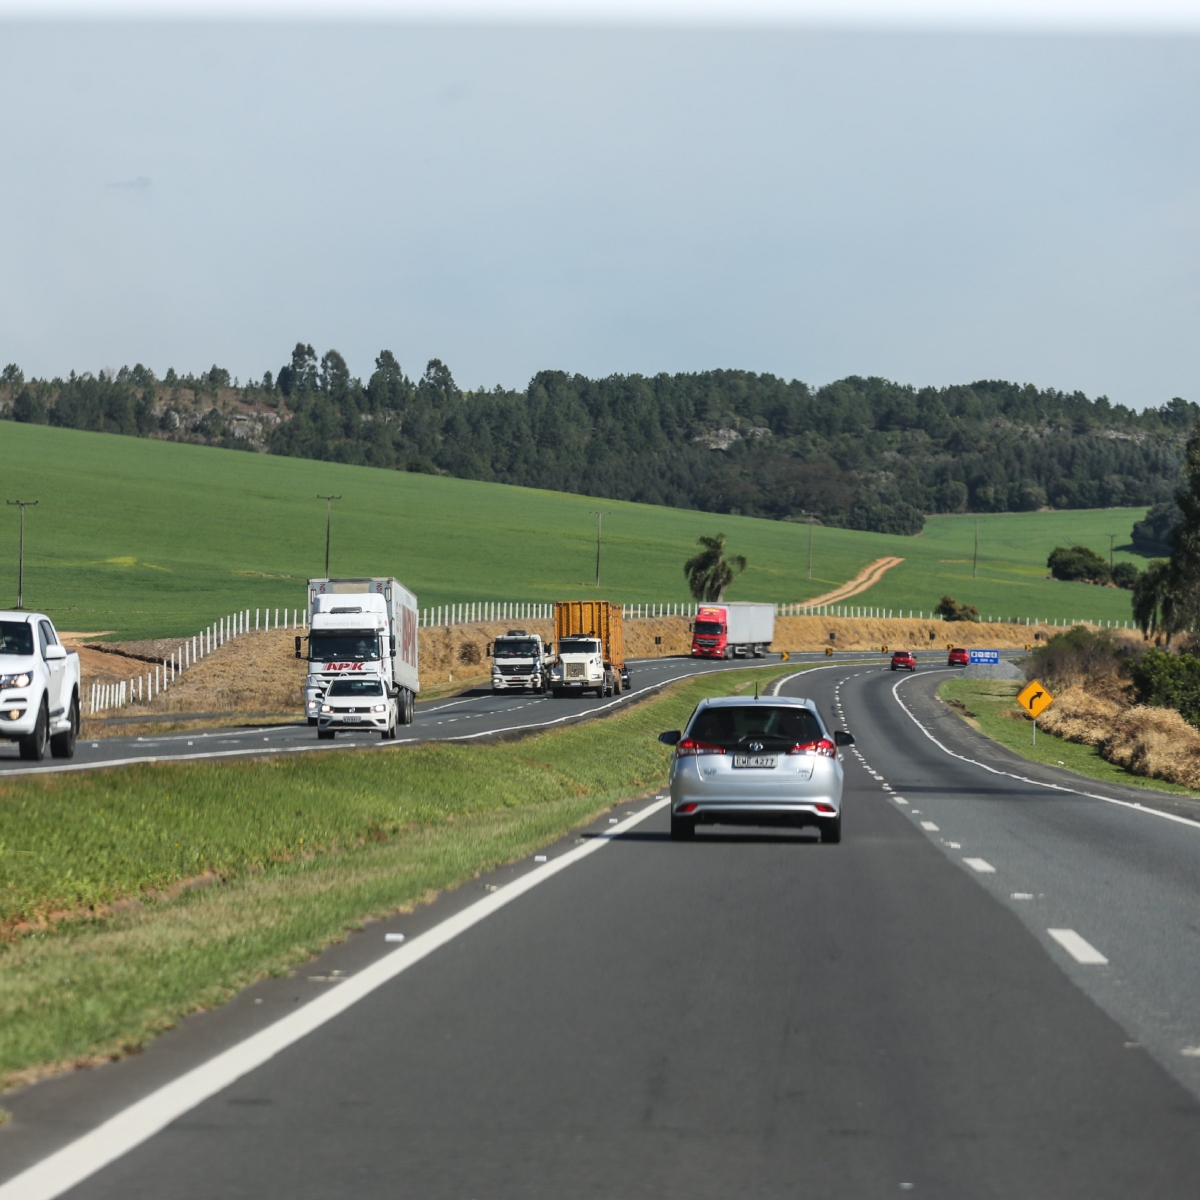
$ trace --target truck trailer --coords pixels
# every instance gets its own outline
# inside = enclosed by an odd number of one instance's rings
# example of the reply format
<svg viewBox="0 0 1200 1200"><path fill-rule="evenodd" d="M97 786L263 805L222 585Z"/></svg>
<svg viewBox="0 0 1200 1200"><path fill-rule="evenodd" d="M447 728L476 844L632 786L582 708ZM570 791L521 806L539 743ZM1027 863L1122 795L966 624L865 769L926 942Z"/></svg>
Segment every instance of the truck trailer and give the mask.
<svg viewBox="0 0 1200 1200"><path fill-rule="evenodd" d="M309 661L303 695L308 724L319 726L319 736L332 737L335 727L380 728L386 737L394 733L394 725L412 723L415 698L420 689L418 667L418 611L416 597L393 577L309 579L309 626L307 655L303 650L304 637L296 637L296 656ZM386 698L381 716L372 705L329 705L328 693L334 680L379 680Z"/></svg>
<svg viewBox="0 0 1200 1200"><path fill-rule="evenodd" d="M692 656L727 659L735 657L762 657L767 653L774 635L775 605L767 603L735 602L699 606L693 629Z"/></svg>
<svg viewBox="0 0 1200 1200"><path fill-rule="evenodd" d="M550 687L555 698L594 691L597 696L617 695L631 686L625 662L621 606L604 601L555 602L554 610L556 658L550 672Z"/></svg>

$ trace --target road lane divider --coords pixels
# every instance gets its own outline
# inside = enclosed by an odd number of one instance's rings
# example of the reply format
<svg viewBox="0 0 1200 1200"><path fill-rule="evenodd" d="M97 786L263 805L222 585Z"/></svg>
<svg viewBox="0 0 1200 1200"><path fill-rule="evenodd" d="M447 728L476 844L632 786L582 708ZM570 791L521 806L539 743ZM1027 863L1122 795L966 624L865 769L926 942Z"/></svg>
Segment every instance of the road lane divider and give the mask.
<svg viewBox="0 0 1200 1200"><path fill-rule="evenodd" d="M300 1008L154 1091L38 1163L0 1185L0 1200L53 1200L155 1136L167 1126L335 1018L454 939L535 888L601 849L668 805L669 799L655 799L633 816L522 875L397 948Z"/></svg>
<svg viewBox="0 0 1200 1200"><path fill-rule="evenodd" d="M997 869L984 859L975 857L967 857L963 859L965 864L978 873L984 874L995 873Z"/></svg>
<svg viewBox="0 0 1200 1200"><path fill-rule="evenodd" d="M1107 965L1108 959L1076 932L1072 929L1050 928L1046 933L1065 950L1077 962L1084 965Z"/></svg>

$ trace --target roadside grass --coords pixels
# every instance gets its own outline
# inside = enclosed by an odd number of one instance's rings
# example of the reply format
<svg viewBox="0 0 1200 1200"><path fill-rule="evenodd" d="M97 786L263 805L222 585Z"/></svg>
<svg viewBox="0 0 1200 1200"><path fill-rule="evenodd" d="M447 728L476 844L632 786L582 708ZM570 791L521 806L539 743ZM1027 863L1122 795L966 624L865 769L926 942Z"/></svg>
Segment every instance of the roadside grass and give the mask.
<svg viewBox="0 0 1200 1200"><path fill-rule="evenodd" d="M747 673L701 676L611 717L505 744L404 747L228 764L153 765L93 774L22 779L0 786L0 834L8 940L0 945L0 1079L10 1085L48 1070L110 1058L134 1050L190 1012L217 1005L258 978L286 973L365 920L406 908L552 841L624 798L663 784L670 751L655 740L662 728L681 727L700 698L771 680L784 672L777 666ZM214 886L178 891L179 885L205 871L219 877ZM32 930L18 930L17 919L60 917Z"/></svg>
<svg viewBox="0 0 1200 1200"><path fill-rule="evenodd" d="M1032 725L1015 706L1015 696L1023 684L1016 682L957 678L946 681L938 690L939 697L953 707L973 728L1030 761L1065 768L1078 774L1104 783L1200 797L1200 792L1161 780L1135 774L1103 758L1095 747L1063 740L1038 727L1036 747L1032 743Z"/></svg>
<svg viewBox="0 0 1200 1200"><path fill-rule="evenodd" d="M13 493L42 497L39 507L26 513L25 605L49 612L63 631L104 632L113 640L184 636L236 608L304 607L306 578L323 573L325 509L316 492L342 494L334 512L331 569L336 574L399 575L425 606L472 600L551 600L595 597L595 498L495 484L0 421L0 463ZM807 576L808 531L805 525L605 500L603 597L626 602L689 600L681 565L693 553L697 536L723 531L733 552L746 555L750 566L730 587L729 599L798 602L847 582L872 560L892 554L906 559L857 600L863 605L929 612L945 592L996 617L1027 616L1069 620L1128 620L1129 592L1046 579L1045 559L1053 546L1081 541L1102 553L1110 531L1118 534L1116 558L1144 561L1119 549L1143 509L981 515L978 577L973 576L974 515L933 516L917 539L823 527L814 530L812 579ZM0 592L16 600L16 510L9 512L0 540L8 548L0 572Z"/></svg>

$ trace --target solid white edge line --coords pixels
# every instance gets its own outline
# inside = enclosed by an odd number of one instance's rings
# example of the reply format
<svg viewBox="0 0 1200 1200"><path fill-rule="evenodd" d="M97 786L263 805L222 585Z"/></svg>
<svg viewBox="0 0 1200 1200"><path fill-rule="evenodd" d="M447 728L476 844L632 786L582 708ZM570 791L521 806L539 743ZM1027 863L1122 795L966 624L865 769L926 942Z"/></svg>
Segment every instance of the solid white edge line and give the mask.
<svg viewBox="0 0 1200 1200"><path fill-rule="evenodd" d="M1107 965L1109 960L1094 947L1072 929L1061 929L1049 928L1046 933L1056 942L1077 962L1084 965Z"/></svg>
<svg viewBox="0 0 1200 1200"><path fill-rule="evenodd" d="M1099 800L1141 814L1153 816L1172 822L1200 829L1200 821L1195 820L1159 810L1137 802L1127 801L1063 785L1033 779L991 766L952 751L935 737L916 717L900 697L897 690L901 684L915 677L910 675L896 682L892 689L894 698L904 712L930 741L946 754L959 760L981 768L990 773L1011 778L1028 784L1062 792ZM956 674L943 668L943 673Z"/></svg>
<svg viewBox="0 0 1200 1200"><path fill-rule="evenodd" d="M0 1200L52 1200L143 1143L180 1117L334 1018L453 939L555 875L610 844L612 840L664 808L670 799L662 799L542 866L537 867L398 948L299 1009L144 1097L87 1133L0 1186Z"/></svg>

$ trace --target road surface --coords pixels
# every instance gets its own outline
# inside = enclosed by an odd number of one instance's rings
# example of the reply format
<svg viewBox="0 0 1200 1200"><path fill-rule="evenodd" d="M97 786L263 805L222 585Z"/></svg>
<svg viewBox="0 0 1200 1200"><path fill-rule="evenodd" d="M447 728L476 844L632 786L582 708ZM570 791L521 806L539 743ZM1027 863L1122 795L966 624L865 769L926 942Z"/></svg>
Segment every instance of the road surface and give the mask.
<svg viewBox="0 0 1200 1200"><path fill-rule="evenodd" d="M5 1099L14 1121L0 1135L3 1171L34 1170L0 1189L0 1200L68 1194L81 1200L145 1197L480 1198L934 1197L1045 1200L1194 1197L1200 1172L1200 805L1094 784L1056 769L1034 768L981 740L931 697L944 670L898 676L876 666L845 664L784 682L784 694L811 694L834 724L850 728L843 843L824 846L806 832L701 829L693 843L671 843L661 800L646 798L545 850L546 862L523 861L353 937L292 976L258 985L221 1010L189 1020L135 1060L47 1082Z"/></svg>

